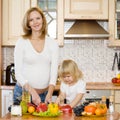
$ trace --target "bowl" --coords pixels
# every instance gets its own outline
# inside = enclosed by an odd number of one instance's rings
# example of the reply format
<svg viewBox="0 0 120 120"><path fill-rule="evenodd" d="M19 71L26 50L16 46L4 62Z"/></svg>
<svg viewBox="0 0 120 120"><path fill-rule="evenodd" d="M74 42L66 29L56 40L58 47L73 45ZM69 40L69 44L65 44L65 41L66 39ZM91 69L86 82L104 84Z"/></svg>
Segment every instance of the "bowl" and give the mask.
<svg viewBox="0 0 120 120"><path fill-rule="evenodd" d="M113 83L113 85L118 86L120 86L120 83Z"/></svg>

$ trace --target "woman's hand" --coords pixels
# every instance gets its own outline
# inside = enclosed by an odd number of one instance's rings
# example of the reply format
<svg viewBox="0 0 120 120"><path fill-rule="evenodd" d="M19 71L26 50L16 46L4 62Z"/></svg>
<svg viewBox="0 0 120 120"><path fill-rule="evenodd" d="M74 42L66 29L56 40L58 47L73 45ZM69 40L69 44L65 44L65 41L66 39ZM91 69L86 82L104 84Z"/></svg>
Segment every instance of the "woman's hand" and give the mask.
<svg viewBox="0 0 120 120"><path fill-rule="evenodd" d="M48 92L45 99L45 103L51 103L52 101L52 96L54 89L55 86L53 85L49 85Z"/></svg>
<svg viewBox="0 0 120 120"><path fill-rule="evenodd" d="M35 105L39 105L41 101L41 100L38 94L36 92L32 94L32 101Z"/></svg>
<svg viewBox="0 0 120 120"><path fill-rule="evenodd" d="M52 101L52 95L49 94L49 92L46 96L45 101L45 103L51 103Z"/></svg>
<svg viewBox="0 0 120 120"><path fill-rule="evenodd" d="M29 91L28 92L31 94L32 98L32 102L36 105L40 105L38 104L42 101L41 100L38 94L35 90L35 89L31 87L27 82L24 86L25 89Z"/></svg>

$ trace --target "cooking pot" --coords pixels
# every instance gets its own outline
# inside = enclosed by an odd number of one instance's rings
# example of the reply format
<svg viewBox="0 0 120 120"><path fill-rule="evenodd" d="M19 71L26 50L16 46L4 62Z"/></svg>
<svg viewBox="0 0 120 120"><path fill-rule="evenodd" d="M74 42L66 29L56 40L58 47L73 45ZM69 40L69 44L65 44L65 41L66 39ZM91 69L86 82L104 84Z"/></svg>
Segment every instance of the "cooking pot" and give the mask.
<svg viewBox="0 0 120 120"><path fill-rule="evenodd" d="M11 63L11 64L7 66L6 71L6 85L15 85L16 83L15 72L14 67L14 63Z"/></svg>

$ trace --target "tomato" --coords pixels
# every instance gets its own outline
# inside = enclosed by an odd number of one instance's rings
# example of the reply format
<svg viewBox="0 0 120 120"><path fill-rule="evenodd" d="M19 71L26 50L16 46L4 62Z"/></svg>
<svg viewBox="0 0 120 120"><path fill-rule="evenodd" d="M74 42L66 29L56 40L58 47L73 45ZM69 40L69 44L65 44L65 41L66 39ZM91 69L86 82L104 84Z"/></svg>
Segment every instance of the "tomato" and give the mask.
<svg viewBox="0 0 120 120"><path fill-rule="evenodd" d="M120 78L118 78L117 81L117 83L120 83Z"/></svg>
<svg viewBox="0 0 120 120"><path fill-rule="evenodd" d="M36 112L42 112L40 111L44 112L47 111L48 108L46 103L40 103L36 108Z"/></svg>
<svg viewBox="0 0 120 120"><path fill-rule="evenodd" d="M85 105L84 111L90 113L95 114L95 110L98 109L96 107L91 105L87 105L86 107Z"/></svg>
<svg viewBox="0 0 120 120"><path fill-rule="evenodd" d="M117 83L118 78L114 77L116 78L112 78L112 83Z"/></svg>
<svg viewBox="0 0 120 120"><path fill-rule="evenodd" d="M72 113L72 109L70 105L67 104L67 105L60 106L60 110L64 113Z"/></svg>

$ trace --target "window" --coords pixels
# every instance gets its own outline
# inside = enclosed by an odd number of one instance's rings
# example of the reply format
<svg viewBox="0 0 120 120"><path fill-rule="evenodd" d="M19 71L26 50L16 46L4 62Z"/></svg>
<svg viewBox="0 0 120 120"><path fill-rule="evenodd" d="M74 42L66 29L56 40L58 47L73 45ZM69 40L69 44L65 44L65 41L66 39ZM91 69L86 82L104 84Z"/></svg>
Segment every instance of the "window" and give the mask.
<svg viewBox="0 0 120 120"><path fill-rule="evenodd" d="M38 0L37 3L38 1L38 6L42 9L46 17L46 18L48 25L48 35L51 37L56 39L57 35L57 25L56 21L57 17L56 18L57 14L57 0Z"/></svg>

